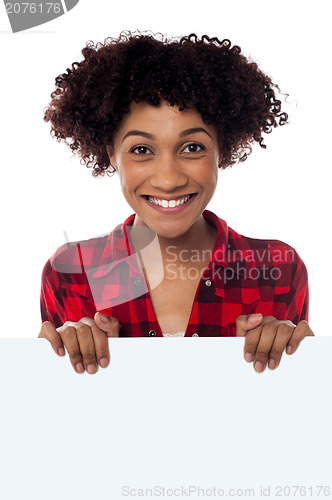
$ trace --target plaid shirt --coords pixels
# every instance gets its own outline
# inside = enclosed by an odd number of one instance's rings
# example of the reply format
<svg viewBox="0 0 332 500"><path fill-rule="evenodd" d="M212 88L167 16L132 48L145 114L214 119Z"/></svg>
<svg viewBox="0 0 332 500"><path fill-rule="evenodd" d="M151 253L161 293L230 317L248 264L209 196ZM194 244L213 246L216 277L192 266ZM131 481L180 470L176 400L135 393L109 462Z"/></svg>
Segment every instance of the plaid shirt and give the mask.
<svg viewBox="0 0 332 500"><path fill-rule="evenodd" d="M185 333L185 337L196 336L211 337L236 335L236 319L239 315L257 313L274 316L278 320L290 320L295 324L304 319L308 321L308 280L306 267L294 249L282 241L255 239L240 235L212 212L205 210L202 214L206 220L217 228L217 236L208 267L204 271L197 288L188 325ZM147 285L129 236L130 230L135 218L134 213L113 230L109 235L63 245L52 255L43 268L41 288L41 313L42 321L50 320L57 328L67 321L78 321L83 317L92 317L98 311L118 319L120 324L120 337L132 337L163 336L154 312Z"/></svg>

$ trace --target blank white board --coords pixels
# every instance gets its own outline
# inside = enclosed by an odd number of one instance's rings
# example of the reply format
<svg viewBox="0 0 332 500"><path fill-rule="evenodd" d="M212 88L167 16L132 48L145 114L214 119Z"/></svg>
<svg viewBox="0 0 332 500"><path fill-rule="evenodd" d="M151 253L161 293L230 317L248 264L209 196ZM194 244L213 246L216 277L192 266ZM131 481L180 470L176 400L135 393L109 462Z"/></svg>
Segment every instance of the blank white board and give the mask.
<svg viewBox="0 0 332 500"><path fill-rule="evenodd" d="M331 397L332 365L331 361L332 337L307 337L293 356L284 355L277 370L258 373L242 357L244 338L196 338L110 339L111 362L108 368L99 370L96 375L77 375L70 365L68 355L59 359L45 339L1 339L0 388L0 498L7 500L58 500L102 498L116 500L124 498L220 498L224 496L260 498L325 498L332 495L332 410Z"/></svg>

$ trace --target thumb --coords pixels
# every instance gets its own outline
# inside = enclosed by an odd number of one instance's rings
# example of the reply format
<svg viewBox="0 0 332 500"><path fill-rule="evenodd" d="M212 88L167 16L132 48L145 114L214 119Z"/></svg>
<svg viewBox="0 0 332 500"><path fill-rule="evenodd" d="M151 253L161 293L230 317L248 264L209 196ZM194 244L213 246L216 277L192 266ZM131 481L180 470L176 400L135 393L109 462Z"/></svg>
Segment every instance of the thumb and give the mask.
<svg viewBox="0 0 332 500"><path fill-rule="evenodd" d="M262 314L258 313L257 314L245 315L243 315L239 316L236 320L236 336L239 337L244 337L248 331L258 326L261 322L263 318Z"/></svg>
<svg viewBox="0 0 332 500"><path fill-rule="evenodd" d="M116 318L112 317L110 317L99 312L97 312L94 317L94 320L98 327L102 330L107 334L107 337L119 337L119 322Z"/></svg>

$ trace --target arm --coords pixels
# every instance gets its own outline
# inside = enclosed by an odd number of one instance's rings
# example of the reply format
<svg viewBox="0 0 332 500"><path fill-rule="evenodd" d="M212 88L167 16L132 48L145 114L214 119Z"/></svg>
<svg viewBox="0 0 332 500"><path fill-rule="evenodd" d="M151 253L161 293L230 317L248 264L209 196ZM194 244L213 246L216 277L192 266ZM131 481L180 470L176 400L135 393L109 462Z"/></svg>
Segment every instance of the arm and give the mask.
<svg viewBox="0 0 332 500"><path fill-rule="evenodd" d="M66 320L61 290L61 286L58 274L51 264L51 259L49 259L43 268L41 282L40 306L42 322L46 321L50 321L56 328L64 324Z"/></svg>
<svg viewBox="0 0 332 500"><path fill-rule="evenodd" d="M307 270L304 263L294 250L294 260L293 264L294 272L291 279L290 288L287 303L287 307L286 320L281 321L271 316L262 317L262 315L255 314L248 316L242 315L237 318L237 336L245 336L244 357L249 362L254 361L254 367L256 371L260 372L264 371L267 361L270 369L278 368L282 354L286 347L286 354L293 354L302 340L307 336L312 336L314 335L308 323L309 291Z"/></svg>
<svg viewBox="0 0 332 500"><path fill-rule="evenodd" d="M62 297L60 280L57 271L52 267L51 258L46 262L42 273L40 302L42 322L42 326L38 338L44 338L50 342L55 353L60 356L64 356L66 347L69 354L71 363L74 369L78 373L82 373L86 370L90 374L96 373L98 366L105 368L109 363L110 356L108 342L108 337L119 337L119 323L117 319L108 317L100 313L96 313L94 318L82 318L77 322L67 321L64 308Z"/></svg>
<svg viewBox="0 0 332 500"><path fill-rule="evenodd" d="M302 320L308 321L309 315L309 296L308 275L306 267L304 263L299 256L295 253L295 260L294 264L295 270L294 276L291 283L288 300L287 315L286 319L292 321L296 325Z"/></svg>

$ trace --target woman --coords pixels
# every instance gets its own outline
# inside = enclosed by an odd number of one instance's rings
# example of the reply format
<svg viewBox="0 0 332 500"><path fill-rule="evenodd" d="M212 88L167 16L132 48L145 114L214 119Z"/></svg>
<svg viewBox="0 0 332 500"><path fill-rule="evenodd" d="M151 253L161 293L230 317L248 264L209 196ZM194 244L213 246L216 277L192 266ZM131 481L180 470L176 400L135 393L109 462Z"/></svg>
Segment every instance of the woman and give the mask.
<svg viewBox="0 0 332 500"><path fill-rule="evenodd" d="M44 118L50 121L53 135L69 144L96 176L118 173L125 198L135 212L107 236L63 245L45 264L42 277L41 302L42 326L39 337L48 339L58 356L64 355L66 347L75 371L93 373L109 364L108 336L245 336L244 357L259 372L278 367L284 348L288 354L294 352L303 338L313 334L308 324L308 283L305 265L292 247L278 240L259 240L240 235L206 208L216 189L219 170L245 160L254 141L264 148L262 133L284 124L288 118L275 94L279 87L253 63L243 56L239 47L204 35L201 40L193 34L176 41L122 33L118 39L108 39L104 44L88 44L82 51L84 59L56 79L56 87Z"/></svg>

